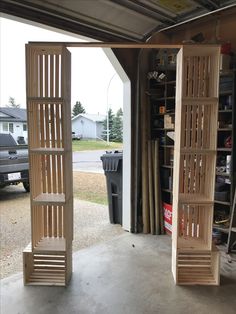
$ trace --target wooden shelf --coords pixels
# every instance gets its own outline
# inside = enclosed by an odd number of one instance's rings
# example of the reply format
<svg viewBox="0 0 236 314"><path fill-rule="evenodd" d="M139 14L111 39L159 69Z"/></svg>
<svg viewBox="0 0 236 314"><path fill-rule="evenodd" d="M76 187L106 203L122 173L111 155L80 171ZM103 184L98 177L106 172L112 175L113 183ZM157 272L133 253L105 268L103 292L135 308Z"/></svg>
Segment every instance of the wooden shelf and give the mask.
<svg viewBox="0 0 236 314"><path fill-rule="evenodd" d="M182 100L183 104L186 104L191 103L191 105L199 105L199 104L203 105L207 105L216 103L217 105L218 101L218 98L216 97L200 97L196 98L188 97L183 97Z"/></svg>
<svg viewBox="0 0 236 314"><path fill-rule="evenodd" d="M66 239L57 237L58 238L50 237L46 237L44 238L38 242L38 243L33 249L34 252L37 253L41 252L46 253L51 253L55 252L59 253L61 252L65 252L65 240Z"/></svg>
<svg viewBox="0 0 236 314"><path fill-rule="evenodd" d="M181 154L187 154L185 153L190 154L215 154L216 150L209 149L199 148L181 148L180 151Z"/></svg>
<svg viewBox="0 0 236 314"><path fill-rule="evenodd" d="M208 250L210 249L210 245L203 241L202 239L198 238L187 237L181 236L182 237L178 237L178 247L182 249L189 250Z"/></svg>
<svg viewBox="0 0 236 314"><path fill-rule="evenodd" d="M46 205L63 205L65 202L65 195L61 193L62 194L48 193L42 193L33 199L33 203L35 204Z"/></svg>
<svg viewBox="0 0 236 314"><path fill-rule="evenodd" d="M36 154L41 154L52 155L63 154L65 152L64 148L33 148L35 149L31 149L30 152Z"/></svg>
<svg viewBox="0 0 236 314"><path fill-rule="evenodd" d="M214 201L204 195L200 194L195 194L189 193L191 194L186 194L180 193L179 196L179 202L183 204L194 204L198 205L203 204L213 204L214 202Z"/></svg>
<svg viewBox="0 0 236 314"><path fill-rule="evenodd" d="M27 99L28 101L42 104L60 104L64 102L65 100L64 98L60 97L27 97Z"/></svg>

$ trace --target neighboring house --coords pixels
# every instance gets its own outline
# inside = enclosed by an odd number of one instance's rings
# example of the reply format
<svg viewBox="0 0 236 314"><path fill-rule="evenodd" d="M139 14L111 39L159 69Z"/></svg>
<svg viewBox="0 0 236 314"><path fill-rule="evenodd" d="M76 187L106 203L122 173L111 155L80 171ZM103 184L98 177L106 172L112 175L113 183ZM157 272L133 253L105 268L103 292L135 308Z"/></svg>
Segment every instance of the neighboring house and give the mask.
<svg viewBox="0 0 236 314"><path fill-rule="evenodd" d="M7 107L0 107L0 133L11 133L14 138L17 142L18 137L22 137L23 136L26 142L28 137L27 130L27 116L26 109L15 108Z"/></svg>
<svg viewBox="0 0 236 314"><path fill-rule="evenodd" d="M99 115L93 114L80 114L72 118L72 132L74 132L79 135L83 138L100 139L101 139L102 132L104 131L103 122L107 116L98 114Z"/></svg>

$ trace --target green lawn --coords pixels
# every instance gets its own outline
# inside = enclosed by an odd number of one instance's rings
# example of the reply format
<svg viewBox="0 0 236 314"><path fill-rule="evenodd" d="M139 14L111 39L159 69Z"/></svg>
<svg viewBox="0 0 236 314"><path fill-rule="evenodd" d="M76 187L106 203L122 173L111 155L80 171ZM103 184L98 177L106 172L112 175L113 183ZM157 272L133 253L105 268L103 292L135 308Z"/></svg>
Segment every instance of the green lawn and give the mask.
<svg viewBox="0 0 236 314"><path fill-rule="evenodd" d="M117 149L121 150L123 148L123 144L122 143L118 143L110 142L108 146L107 143L103 141L87 140L75 140L73 141L72 142L72 150L75 151L97 150L113 150Z"/></svg>

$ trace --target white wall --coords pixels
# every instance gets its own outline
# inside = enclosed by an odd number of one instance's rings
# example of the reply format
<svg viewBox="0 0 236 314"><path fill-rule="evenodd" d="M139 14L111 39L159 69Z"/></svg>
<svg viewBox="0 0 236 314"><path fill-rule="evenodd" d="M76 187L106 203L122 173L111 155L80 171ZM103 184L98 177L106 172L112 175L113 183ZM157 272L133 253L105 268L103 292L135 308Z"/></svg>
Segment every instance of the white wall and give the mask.
<svg viewBox="0 0 236 314"><path fill-rule="evenodd" d="M102 134L104 130L103 123L99 122L96 123L96 129L97 127L96 132L97 138L101 138L102 136Z"/></svg>
<svg viewBox="0 0 236 314"><path fill-rule="evenodd" d="M96 138L96 123L86 118L82 117L75 118L77 119L72 120L72 132L74 132L79 135L82 135L82 138Z"/></svg>

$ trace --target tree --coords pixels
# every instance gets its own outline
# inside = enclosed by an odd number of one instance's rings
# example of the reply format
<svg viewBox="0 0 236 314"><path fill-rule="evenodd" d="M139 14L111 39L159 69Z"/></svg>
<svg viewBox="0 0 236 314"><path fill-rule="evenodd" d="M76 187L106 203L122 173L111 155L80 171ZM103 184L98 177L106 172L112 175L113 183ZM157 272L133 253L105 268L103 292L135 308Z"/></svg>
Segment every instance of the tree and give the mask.
<svg viewBox="0 0 236 314"><path fill-rule="evenodd" d="M111 131L112 137L112 141L117 142L122 142L123 140L123 112L121 108L117 111L117 112L113 120L113 123Z"/></svg>
<svg viewBox="0 0 236 314"><path fill-rule="evenodd" d="M86 113L85 109L82 105L80 101L76 101L76 103L73 108L72 113L73 111L73 117L74 117L81 113Z"/></svg>
<svg viewBox="0 0 236 314"><path fill-rule="evenodd" d="M15 99L13 97L9 97L8 105L6 106L14 108L20 108L20 104L16 104Z"/></svg>
<svg viewBox="0 0 236 314"><path fill-rule="evenodd" d="M109 108L108 112L109 126L109 141L112 141L112 134L111 132L113 124L114 115L111 108L110 110ZM107 140L107 116L106 118L103 122L103 126L104 130L102 135L102 139Z"/></svg>

